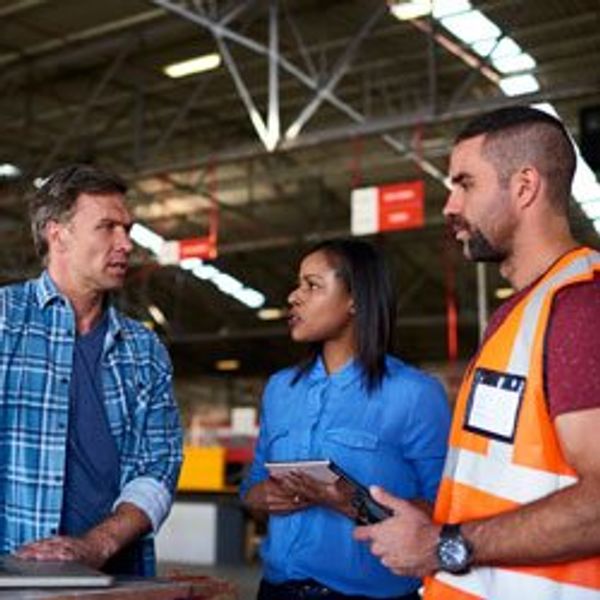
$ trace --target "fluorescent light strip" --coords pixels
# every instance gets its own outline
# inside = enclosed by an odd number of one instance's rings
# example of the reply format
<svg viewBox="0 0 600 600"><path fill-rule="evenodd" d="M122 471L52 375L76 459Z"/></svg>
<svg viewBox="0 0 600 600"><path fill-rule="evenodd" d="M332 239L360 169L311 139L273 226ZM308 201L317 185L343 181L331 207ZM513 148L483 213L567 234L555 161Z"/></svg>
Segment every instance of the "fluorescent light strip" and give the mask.
<svg viewBox="0 0 600 600"><path fill-rule="evenodd" d="M477 55L490 61L497 70L505 75L497 83L506 96L516 96L537 91L541 88L538 81L532 71L537 64L532 56L522 51L521 47L511 38L503 34L502 30L492 21L478 10L473 8L469 0L433 0L433 17L454 35L473 50ZM572 140L576 150L577 163L572 192L573 197L580 205L584 213L592 222L596 230L600 235L600 185L596 177L581 155L576 142ZM545 103L534 106L560 119L557 112L551 104Z"/></svg>
<svg viewBox="0 0 600 600"><path fill-rule="evenodd" d="M14 164L10 163L0 163L0 177L3 178L11 179L19 177L22 173L20 168Z"/></svg>
<svg viewBox="0 0 600 600"><path fill-rule="evenodd" d="M212 53L168 65L163 68L163 72L168 76L172 78L180 78L215 69L219 67L221 63L221 56L217 53Z"/></svg>
<svg viewBox="0 0 600 600"><path fill-rule="evenodd" d="M204 263L199 257L180 260L179 266L199 279L210 282L218 288L221 292L234 298L249 308L257 309L265 305L266 299L262 293L247 286L232 276L220 270L213 265ZM145 226L135 222L130 233L131 239L139 245L151 251L157 257L165 242L164 238Z"/></svg>

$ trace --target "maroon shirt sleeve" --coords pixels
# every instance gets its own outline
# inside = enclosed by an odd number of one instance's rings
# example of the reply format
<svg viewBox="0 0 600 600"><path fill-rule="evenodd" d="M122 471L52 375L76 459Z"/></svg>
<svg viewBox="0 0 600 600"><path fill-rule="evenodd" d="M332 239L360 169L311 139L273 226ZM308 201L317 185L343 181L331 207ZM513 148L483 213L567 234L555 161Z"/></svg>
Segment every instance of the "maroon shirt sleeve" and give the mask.
<svg viewBox="0 0 600 600"><path fill-rule="evenodd" d="M549 405L549 410L552 418L564 413L592 408L600 407L600 275L592 281L571 286L557 293L554 301L546 338L546 389Z"/></svg>

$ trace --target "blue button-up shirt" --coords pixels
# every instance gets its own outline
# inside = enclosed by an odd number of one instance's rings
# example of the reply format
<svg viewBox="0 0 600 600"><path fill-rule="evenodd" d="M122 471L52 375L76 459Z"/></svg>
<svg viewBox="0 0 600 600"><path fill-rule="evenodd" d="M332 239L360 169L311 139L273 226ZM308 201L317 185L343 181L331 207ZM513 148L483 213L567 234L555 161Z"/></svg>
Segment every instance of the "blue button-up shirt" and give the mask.
<svg viewBox="0 0 600 600"><path fill-rule="evenodd" d="M379 484L398 497L434 499L443 468L450 420L449 408L442 386L435 379L389 356L386 361L387 373L380 387L369 395L365 390L361 371L353 361L334 374L328 375L321 360L293 386L295 369L282 370L270 379L264 393L260 431L254 462L241 490L242 497L250 487L268 477L264 462L318 459L331 459L364 485ZM353 540L352 531L355 525L348 517L323 507L314 507L284 515L270 515L268 533L261 549L266 579L272 583L311 578L344 594L389 597L406 594L418 588L420 580L395 576L372 555L367 545Z"/></svg>
<svg viewBox="0 0 600 600"><path fill-rule="evenodd" d="M10 552L27 542L55 535L59 528L63 499L69 408L69 392L76 328L75 315L69 302L58 290L45 271L38 279L0 289L0 553ZM105 338L101 366L104 405L110 429L119 452L121 473L120 494L115 503L131 502L147 514L155 532L169 512L180 466L182 437L177 408L172 393L172 369L167 353L155 334L137 322L125 317L109 305L108 309L108 330ZM153 573L154 557L152 538L148 536L144 551L145 574Z"/></svg>

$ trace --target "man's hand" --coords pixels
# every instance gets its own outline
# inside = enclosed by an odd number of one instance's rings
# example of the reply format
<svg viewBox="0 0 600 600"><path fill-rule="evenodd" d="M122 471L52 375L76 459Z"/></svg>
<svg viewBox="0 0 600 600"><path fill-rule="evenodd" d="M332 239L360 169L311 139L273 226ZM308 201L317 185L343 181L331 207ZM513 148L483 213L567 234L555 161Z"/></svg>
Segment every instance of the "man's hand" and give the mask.
<svg viewBox="0 0 600 600"><path fill-rule="evenodd" d="M18 557L26 560L49 561L76 561L94 568L100 568L110 555L107 548L93 540L66 536L59 536L51 538L44 539L21 546L15 553Z"/></svg>
<svg viewBox="0 0 600 600"><path fill-rule="evenodd" d="M394 497L380 488L373 486L370 491L374 499L383 505L393 510L394 515L378 524L355 528L354 538L360 541L370 542L372 553L380 558L383 565L387 567L397 575L422 577L433 573L437 568L436 550L440 527L433 523L427 513L411 503Z"/></svg>
<svg viewBox="0 0 600 600"><path fill-rule="evenodd" d="M38 560L75 561L80 562L94 568L99 568L110 558L119 551L146 533L151 530L151 522L143 511L131 503L123 502L116 507L115 511L99 524L80 537L58 536L40 540L23 545L16 552L17 556L24 559Z"/></svg>

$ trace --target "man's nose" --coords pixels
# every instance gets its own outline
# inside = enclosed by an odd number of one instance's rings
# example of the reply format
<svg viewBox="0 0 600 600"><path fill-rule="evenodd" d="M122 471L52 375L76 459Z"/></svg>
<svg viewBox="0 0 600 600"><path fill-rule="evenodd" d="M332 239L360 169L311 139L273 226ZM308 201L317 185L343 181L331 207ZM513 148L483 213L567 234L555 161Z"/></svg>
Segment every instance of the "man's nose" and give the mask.
<svg viewBox="0 0 600 600"><path fill-rule="evenodd" d="M455 215L459 213L461 204L457 190L451 190L449 193L442 211L443 217L448 217L451 215Z"/></svg>
<svg viewBox="0 0 600 600"><path fill-rule="evenodd" d="M123 229L118 242L119 249L121 249L128 254L132 251L134 246L128 230Z"/></svg>

